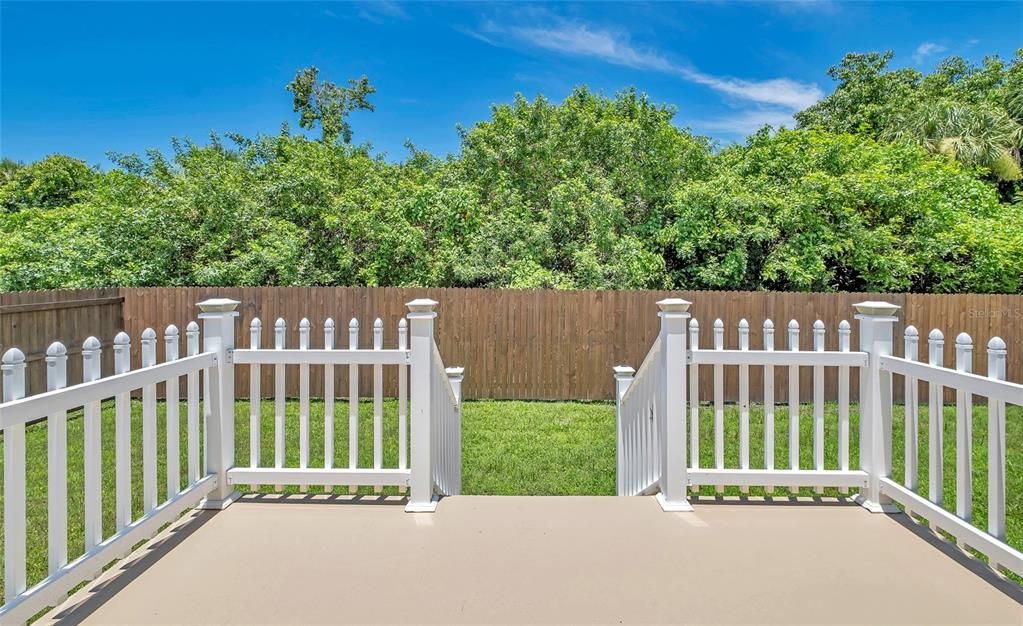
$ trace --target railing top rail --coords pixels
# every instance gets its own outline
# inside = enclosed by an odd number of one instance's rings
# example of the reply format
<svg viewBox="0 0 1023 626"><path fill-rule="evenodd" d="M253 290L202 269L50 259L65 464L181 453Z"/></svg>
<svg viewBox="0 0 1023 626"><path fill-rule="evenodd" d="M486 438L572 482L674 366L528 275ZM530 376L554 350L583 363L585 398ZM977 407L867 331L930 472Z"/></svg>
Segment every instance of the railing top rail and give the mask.
<svg viewBox="0 0 1023 626"><path fill-rule="evenodd" d="M867 367L869 355L865 352L839 351L806 351L738 350L696 349L689 351L688 361L692 364L737 365L811 366L815 365L834 366Z"/></svg>
<svg viewBox="0 0 1023 626"><path fill-rule="evenodd" d="M104 399L203 369L215 366L217 361L215 352L206 352L164 363L71 386L61 389L42 393L5 403L0 404L0 429L4 429L20 424L60 411L73 409L98 399Z"/></svg>
<svg viewBox="0 0 1023 626"><path fill-rule="evenodd" d="M410 351L397 349L235 349L232 353L232 363L237 364L267 364L284 365L299 364L320 365L367 364L402 365L410 363Z"/></svg>
<svg viewBox="0 0 1023 626"><path fill-rule="evenodd" d="M432 358L433 367L437 374L441 376L444 382L443 387L447 390L449 400L453 406L457 406L458 402L448 378L445 365L436 342L433 343Z"/></svg>
<svg viewBox="0 0 1023 626"><path fill-rule="evenodd" d="M894 356L881 356L880 361L881 369L892 373L904 375L931 382L947 387L961 389L979 395L1017 405L1023 406L1023 385L963 371L956 370Z"/></svg>
<svg viewBox="0 0 1023 626"><path fill-rule="evenodd" d="M621 402L624 404L640 386L636 384L648 375L651 369L657 366L657 358L660 353L661 345L661 341L660 336L657 336L640 366L636 372L633 383L622 397Z"/></svg>

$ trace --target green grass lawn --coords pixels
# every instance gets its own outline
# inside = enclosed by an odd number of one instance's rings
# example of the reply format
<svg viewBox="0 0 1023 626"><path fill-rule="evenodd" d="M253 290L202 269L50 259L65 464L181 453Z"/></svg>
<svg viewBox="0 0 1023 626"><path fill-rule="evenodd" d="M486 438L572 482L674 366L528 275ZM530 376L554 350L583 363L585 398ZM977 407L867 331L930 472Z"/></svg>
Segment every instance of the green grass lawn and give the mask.
<svg viewBox="0 0 1023 626"><path fill-rule="evenodd" d="M494 495L613 495L615 487L615 441L614 408L610 403L531 402L515 401L467 401L463 409L463 493ZM28 583L33 584L46 576L46 424L38 423L27 428L28 556ZM1007 422L1007 525L1009 544L1023 549L1023 409L1010 406ZM69 415L69 551L72 558L84 552L83 528L82 421L79 412ZM986 406L974 407L974 521L986 529L987 503ZM103 460L103 515L104 537L114 533L114 413L112 403L104 403L102 416ZM955 508L955 407L945 407L945 476L943 484L946 506ZM133 492L135 517L142 515L141 462L141 404L133 401ZM310 424L310 465L323 465L323 402L312 401ZM397 466L397 404L393 401L385 401L384 465ZM335 467L348 465L347 402L335 403ZM237 464L249 464L249 404L240 401L236 405ZM372 466L372 402L360 403L360 466ZM298 402L288 402L286 420L286 466L298 466ZM734 406L726 407L725 457L727 467L738 467L738 413ZM261 439L262 465L273 464L273 402L262 402ZM713 467L713 409L707 405L701 409L701 466ZM788 459L788 429L787 406L776 407L776 467L786 467ZM762 406L751 408L751 467L763 467ZM837 468L837 407L826 404L826 468ZM812 467L812 405L801 405L801 467ZM903 408L897 406L894 412L893 476L903 480ZM927 494L927 410L923 406L920 415L920 492ZM160 454L158 485L160 500L166 498L164 451L164 404L158 406ZM858 467L858 420L853 406L850 429L850 467ZM184 411L182 406L182 485L186 482ZM710 495L714 488L704 486L700 493ZM310 486L309 492L322 493L322 487ZM784 496L789 492L779 487L774 495ZM725 494L739 494L738 488L729 488ZM762 489L752 488L752 495L763 494ZM373 493L372 488L362 488L361 493ZM385 488L384 493L395 493L394 488Z"/></svg>

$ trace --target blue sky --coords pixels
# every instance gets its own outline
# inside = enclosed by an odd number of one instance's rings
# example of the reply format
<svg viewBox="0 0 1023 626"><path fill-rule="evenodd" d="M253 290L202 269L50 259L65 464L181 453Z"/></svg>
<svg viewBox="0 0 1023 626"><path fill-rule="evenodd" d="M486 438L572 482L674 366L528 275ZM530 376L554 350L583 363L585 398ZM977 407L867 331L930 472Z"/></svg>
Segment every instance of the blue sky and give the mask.
<svg viewBox="0 0 1023 626"><path fill-rule="evenodd" d="M1023 42L1023 3L885 3L805 1L747 3L712 1L672 4L376 3L61 3L0 1L0 155L28 162L58 151L107 167L106 151L141 152L149 147L168 151L171 136L205 141L210 132L275 133L286 120L298 126L285 86L301 66L317 65L323 78L340 82L366 73L377 88L375 112L353 115L354 142L368 141L391 160L406 157L405 140L441 156L458 150L457 124L468 126L489 116L490 104L510 101L516 92L560 100L581 83L609 95L630 85L678 108L676 123L725 142L740 140L763 123L791 124L791 114L834 89L826 70L849 51L895 50L895 65L929 70L943 57L955 53L977 62L990 53L1009 58Z"/></svg>

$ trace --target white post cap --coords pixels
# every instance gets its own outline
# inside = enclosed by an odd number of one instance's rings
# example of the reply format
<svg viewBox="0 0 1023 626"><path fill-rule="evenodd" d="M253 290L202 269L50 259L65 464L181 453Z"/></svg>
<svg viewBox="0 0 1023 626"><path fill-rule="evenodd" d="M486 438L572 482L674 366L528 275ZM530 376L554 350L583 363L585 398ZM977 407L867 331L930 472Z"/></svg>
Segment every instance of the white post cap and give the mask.
<svg viewBox="0 0 1023 626"><path fill-rule="evenodd" d="M613 369L614 375L616 379L625 378L630 378L634 377L636 371L633 367L627 366L614 366Z"/></svg>
<svg viewBox="0 0 1023 626"><path fill-rule="evenodd" d="M445 370L447 376L452 379L461 380L464 375L464 367L447 367Z"/></svg>
<svg viewBox="0 0 1023 626"><path fill-rule="evenodd" d="M226 313L235 312L240 302L229 298L212 298L198 303L198 305L202 313Z"/></svg>
<svg viewBox="0 0 1023 626"><path fill-rule="evenodd" d="M858 314L868 316L874 316L891 317L895 316L901 307L891 303L880 301L865 301L853 304Z"/></svg>
<svg viewBox="0 0 1023 626"><path fill-rule="evenodd" d="M692 302L679 298L667 298L656 303L662 313L676 314L687 313Z"/></svg>
<svg viewBox="0 0 1023 626"><path fill-rule="evenodd" d="M427 298L421 298L406 303L407 308L409 309L410 317L425 316L433 317L436 316L435 308L438 304L437 301Z"/></svg>

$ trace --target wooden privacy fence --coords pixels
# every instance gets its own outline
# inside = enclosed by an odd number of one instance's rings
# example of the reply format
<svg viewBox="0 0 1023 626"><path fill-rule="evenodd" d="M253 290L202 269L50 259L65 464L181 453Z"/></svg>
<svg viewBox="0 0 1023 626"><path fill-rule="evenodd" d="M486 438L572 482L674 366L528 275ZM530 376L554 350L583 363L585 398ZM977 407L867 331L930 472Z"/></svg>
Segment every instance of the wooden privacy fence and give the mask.
<svg viewBox="0 0 1023 626"><path fill-rule="evenodd" d="M81 380L82 372L80 356L84 340L90 336L104 337L102 365L106 372L113 368L112 339L124 326L122 314L125 299L119 288L0 293L0 353L17 345L25 354L27 365L27 388L33 393L46 390L46 374L44 360L48 346L56 340L66 345L70 359L68 376L73 380Z"/></svg>
<svg viewBox="0 0 1023 626"><path fill-rule="evenodd" d="M925 329L940 328L948 337L965 330L980 343L997 334L1011 346L1023 343L1023 295L931 295L927 294L650 291L579 291L431 288L279 287L227 288L184 287L1 294L0 304L31 302L67 302L77 293L89 306L82 307L70 332L56 316L75 309L11 311L0 314L0 347L24 346L36 360L29 365L29 392L42 390L44 340L61 340L75 351L87 334L110 338L120 328L137 337L146 327L163 328L172 323L183 329L195 315L195 303L208 297L226 296L240 301L239 344L248 347L248 326L258 316L268 330L279 316L288 321L286 346L298 347L298 320L308 317L315 337L322 337L324 320L334 318L339 339L346 335L350 319L360 319L359 346L372 347L372 319L381 318L389 344L406 302L424 296L440 301L436 335L441 352L470 371L463 390L467 398L607 400L613 398L612 366L640 363L658 331L655 302L666 297L681 297L692 302L691 313L700 322L702 347L711 346L713 322L720 317L725 327L725 348L738 348L738 324L742 318L750 321L750 346L763 346L762 319L796 320L802 329L801 350L812 350L812 324L819 319L826 325L825 349L837 350L839 322L853 322L853 303L866 300L886 300L902 307L894 332L900 337L908 323ZM1023 350L1009 351L1008 380L1023 380ZM725 368L725 402L735 402L736 368ZM750 371L751 401L762 402L762 373ZM801 367L801 401L811 400L812 372ZM787 371L775 375L776 400L787 401ZM828 395L837 393L837 376L829 371L824 378ZM385 391L392 396L396 387L396 373L385 373ZM298 379L288 379L286 390L290 396L298 396ZM123 297L122 309L98 299L105 297ZM954 360L954 346L945 342L945 362ZM702 396L713 393L710 381L700 380ZM247 372L239 371L239 389L247 389ZM313 381L312 395L322 394L321 383ZM362 380L362 395L371 393L368 380ZM858 341L858 328L852 323L852 345ZM264 373L263 388L270 389L269 373ZM851 396L856 400L857 386L854 377ZM263 336L265 342L273 341L269 330ZM896 390L896 400L901 402L902 390Z"/></svg>

